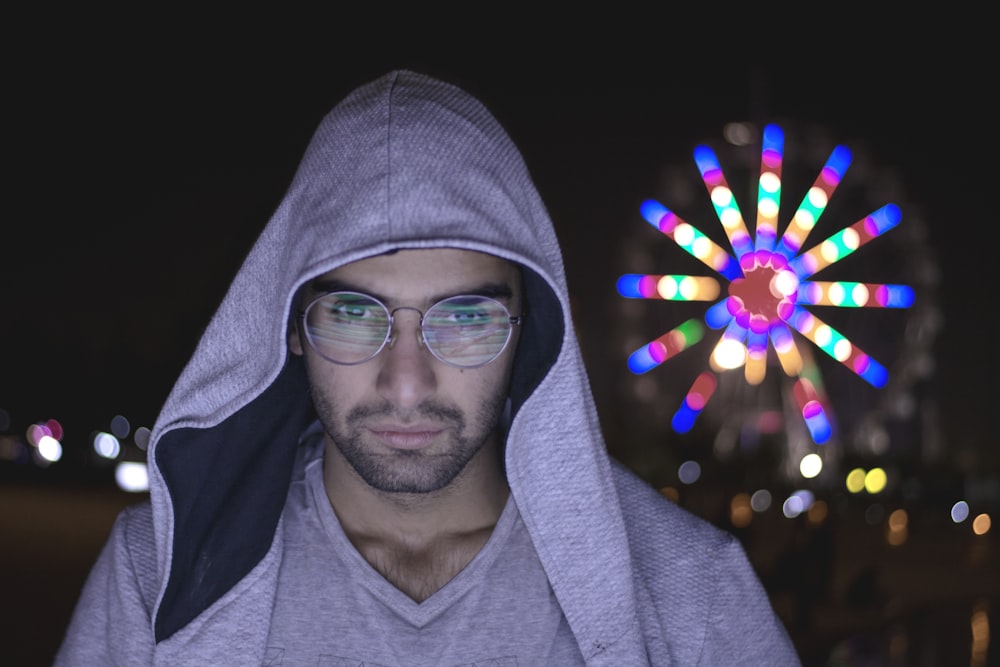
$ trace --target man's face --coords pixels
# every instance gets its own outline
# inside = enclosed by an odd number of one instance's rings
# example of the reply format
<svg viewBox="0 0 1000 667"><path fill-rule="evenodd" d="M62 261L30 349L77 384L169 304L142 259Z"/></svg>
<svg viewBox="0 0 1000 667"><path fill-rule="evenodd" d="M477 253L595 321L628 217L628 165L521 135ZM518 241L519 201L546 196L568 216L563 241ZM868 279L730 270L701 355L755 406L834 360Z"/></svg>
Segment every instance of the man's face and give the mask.
<svg viewBox="0 0 1000 667"><path fill-rule="evenodd" d="M436 359L420 340L419 313L444 298L462 294L483 294L503 303L514 317L522 314L520 271L514 264L491 255L461 249L440 248L397 251L392 254L371 257L342 266L312 281L303 298L303 307L324 291L349 290L377 297L391 311L403 305L406 309L395 311L394 339L372 359L356 365L339 365L318 355L296 327L292 327L288 341L293 354L304 355L311 393L327 438L368 485L384 492L425 493L442 489L451 483L485 444L498 437L497 427L506 401L519 328L514 325L509 343L497 359L479 368L456 368Z"/></svg>

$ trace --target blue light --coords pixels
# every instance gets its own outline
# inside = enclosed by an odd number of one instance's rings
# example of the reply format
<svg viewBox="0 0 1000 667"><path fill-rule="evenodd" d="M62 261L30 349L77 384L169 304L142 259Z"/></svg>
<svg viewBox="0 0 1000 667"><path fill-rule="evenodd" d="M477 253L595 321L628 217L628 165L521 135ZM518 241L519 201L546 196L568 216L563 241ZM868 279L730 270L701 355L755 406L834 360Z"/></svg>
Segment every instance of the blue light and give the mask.
<svg viewBox="0 0 1000 667"><path fill-rule="evenodd" d="M642 274L625 274L619 278L616 285L618 293L623 297L632 298L639 298L643 297L641 290L641 283L643 276Z"/></svg>
<svg viewBox="0 0 1000 667"><path fill-rule="evenodd" d="M887 369L874 359L868 356L867 363L867 367L857 371L860 376L876 388L881 388L888 382L888 373Z"/></svg>
<svg viewBox="0 0 1000 667"><path fill-rule="evenodd" d="M658 201L650 199L643 202L640 207L640 213L645 220L659 229L659 220L670 211Z"/></svg>
<svg viewBox="0 0 1000 667"><path fill-rule="evenodd" d="M700 412L692 409L685 400L674 415L671 422L673 429L678 433L687 433L692 428L695 421Z"/></svg>
<svg viewBox="0 0 1000 667"><path fill-rule="evenodd" d="M727 297L709 307L705 314L705 321L708 326L713 329L719 329L727 325L733 318L732 314L728 310L727 305L728 297Z"/></svg>
<svg viewBox="0 0 1000 667"><path fill-rule="evenodd" d="M649 345L644 345L631 354L628 359L628 368L635 374L643 374L660 364L650 354Z"/></svg>

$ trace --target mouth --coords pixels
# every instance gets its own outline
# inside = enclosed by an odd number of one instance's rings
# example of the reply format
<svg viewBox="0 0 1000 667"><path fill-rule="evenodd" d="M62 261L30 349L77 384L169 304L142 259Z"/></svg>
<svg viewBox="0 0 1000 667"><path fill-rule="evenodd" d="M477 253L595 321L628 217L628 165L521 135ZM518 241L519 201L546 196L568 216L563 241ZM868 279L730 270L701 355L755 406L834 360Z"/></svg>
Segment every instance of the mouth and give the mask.
<svg viewBox="0 0 1000 667"><path fill-rule="evenodd" d="M369 427L369 431L381 442L387 446L396 449L413 450L425 448L435 441L442 432L441 427L420 426L378 425Z"/></svg>

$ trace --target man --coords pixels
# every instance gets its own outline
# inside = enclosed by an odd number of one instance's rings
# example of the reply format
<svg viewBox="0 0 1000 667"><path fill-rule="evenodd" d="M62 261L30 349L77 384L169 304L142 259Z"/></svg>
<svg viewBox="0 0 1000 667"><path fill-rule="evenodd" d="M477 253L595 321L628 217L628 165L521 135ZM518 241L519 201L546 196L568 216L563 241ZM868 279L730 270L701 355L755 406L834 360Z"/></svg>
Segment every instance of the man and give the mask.
<svg viewBox="0 0 1000 667"><path fill-rule="evenodd" d="M354 91L323 120L283 201L247 257L155 423L149 449L150 503L123 512L83 591L56 664L268 665L798 665L794 650L737 540L679 508L608 456L572 324L561 253L552 225L516 147L488 111L461 89L419 74L396 70Z"/></svg>

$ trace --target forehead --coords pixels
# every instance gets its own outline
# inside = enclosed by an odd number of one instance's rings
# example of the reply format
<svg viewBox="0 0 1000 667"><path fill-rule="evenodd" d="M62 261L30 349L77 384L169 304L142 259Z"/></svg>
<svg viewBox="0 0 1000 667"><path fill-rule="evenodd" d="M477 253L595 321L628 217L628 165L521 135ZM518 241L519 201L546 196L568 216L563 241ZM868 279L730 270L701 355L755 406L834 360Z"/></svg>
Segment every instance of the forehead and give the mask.
<svg viewBox="0 0 1000 667"><path fill-rule="evenodd" d="M362 259L342 266L314 279L313 284L330 284L339 289L352 289L399 301L429 301L464 292L489 291L505 287L516 297L520 290L520 271L515 264L505 259L481 252L451 248L433 248L429 249L406 249Z"/></svg>

